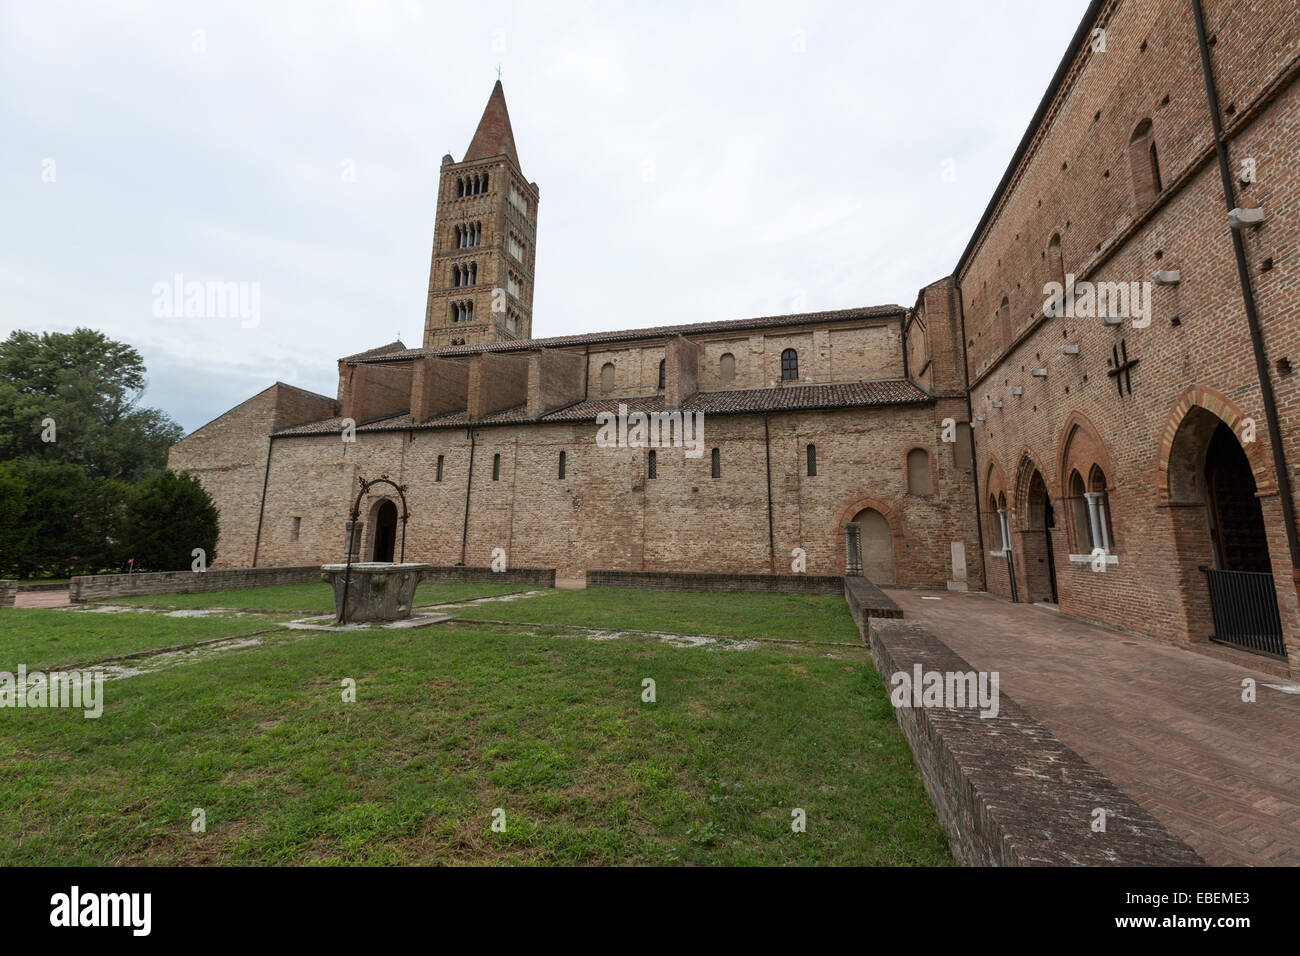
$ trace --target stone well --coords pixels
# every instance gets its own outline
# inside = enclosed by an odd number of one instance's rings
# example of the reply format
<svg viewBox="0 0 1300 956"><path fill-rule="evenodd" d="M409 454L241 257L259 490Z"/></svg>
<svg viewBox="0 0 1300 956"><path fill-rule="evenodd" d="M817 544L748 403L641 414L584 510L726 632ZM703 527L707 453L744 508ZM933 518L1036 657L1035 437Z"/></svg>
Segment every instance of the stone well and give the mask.
<svg viewBox="0 0 1300 956"><path fill-rule="evenodd" d="M416 589L424 572L433 568L427 563L361 562L352 564L349 579L346 564L331 564L322 566L323 575L333 588L336 618L342 613L346 580L347 584L346 616L344 623L403 620L410 617Z"/></svg>

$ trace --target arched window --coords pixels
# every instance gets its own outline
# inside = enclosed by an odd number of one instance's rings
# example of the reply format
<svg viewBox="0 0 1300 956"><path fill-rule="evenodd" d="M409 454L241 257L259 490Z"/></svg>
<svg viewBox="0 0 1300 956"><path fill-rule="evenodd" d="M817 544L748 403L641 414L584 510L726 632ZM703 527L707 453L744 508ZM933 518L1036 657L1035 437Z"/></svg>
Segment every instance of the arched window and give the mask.
<svg viewBox="0 0 1300 956"><path fill-rule="evenodd" d="M1049 272L1049 281L1057 282L1064 287L1065 277L1061 240L1059 233L1052 236L1047 249L1046 256Z"/></svg>
<svg viewBox="0 0 1300 956"><path fill-rule="evenodd" d="M925 449L915 448L908 452L906 460L908 488L909 493L916 495L927 495L931 493L930 467L929 454Z"/></svg>
<svg viewBox="0 0 1300 956"><path fill-rule="evenodd" d="M735 380L735 358L733 354L729 353L723 353L719 360L719 377L721 384L725 385L730 384Z"/></svg>
<svg viewBox="0 0 1300 956"><path fill-rule="evenodd" d="M485 173L482 179L482 191L486 193L488 190L489 178L489 174Z"/></svg>
<svg viewBox="0 0 1300 956"><path fill-rule="evenodd" d="M1097 543L1093 547L1100 547L1108 553L1114 553L1114 537L1106 478L1099 466L1094 465L1089 473L1087 499L1093 539Z"/></svg>
<svg viewBox="0 0 1300 956"><path fill-rule="evenodd" d="M562 480L566 477L566 452L562 450L559 454L558 469L558 478Z"/></svg>
<svg viewBox="0 0 1300 956"><path fill-rule="evenodd" d="M796 349L789 348L783 351L781 357L781 380L797 380L799 376L798 369L798 358Z"/></svg>
<svg viewBox="0 0 1300 956"><path fill-rule="evenodd" d="M499 480L500 476L500 454L498 453L493 455L493 461L492 480Z"/></svg>
<svg viewBox="0 0 1300 956"><path fill-rule="evenodd" d="M650 479L657 479L657 453L653 450L649 450L647 458L647 477Z"/></svg>
<svg viewBox="0 0 1300 956"><path fill-rule="evenodd" d="M1161 193L1162 187L1158 156L1151 119L1144 119L1137 126L1132 134L1128 150L1128 158L1136 212L1144 209Z"/></svg>
<svg viewBox="0 0 1300 956"><path fill-rule="evenodd" d="M613 363L606 362L602 367L600 374L600 387L603 394L610 394L614 391L615 383L615 367Z"/></svg>
<svg viewBox="0 0 1300 956"><path fill-rule="evenodd" d="M1011 541L1009 525L1009 518L1007 512L1005 493L1000 493L996 502L1000 544L1000 550L1006 552L1011 550Z"/></svg>
<svg viewBox="0 0 1300 956"><path fill-rule="evenodd" d="M817 472L816 449L814 444L809 444L806 449L807 467L807 474L809 477L816 476Z"/></svg>
<svg viewBox="0 0 1300 956"><path fill-rule="evenodd" d="M1089 511L1086 487L1082 477L1076 469L1071 473L1068 483L1068 498L1070 507L1074 549L1077 554L1090 554L1096 545L1093 536L1093 526Z"/></svg>
<svg viewBox="0 0 1300 956"><path fill-rule="evenodd" d="M453 266L452 270L453 286L458 288L460 285L460 266Z"/></svg>
<svg viewBox="0 0 1300 956"><path fill-rule="evenodd" d="M457 198L463 198L465 194L465 183L463 178L457 178Z"/></svg>
<svg viewBox="0 0 1300 956"><path fill-rule="evenodd" d="M476 285L477 281L477 263L471 263L469 267L469 285Z"/></svg>
<svg viewBox="0 0 1300 956"><path fill-rule="evenodd" d="M437 456L436 469L436 481L440 483L443 479L444 459L444 455Z"/></svg>
<svg viewBox="0 0 1300 956"><path fill-rule="evenodd" d="M720 478L720 452L718 448L713 448L711 454L711 478Z"/></svg>
<svg viewBox="0 0 1300 956"><path fill-rule="evenodd" d="M666 386L666 359L660 359L658 367L658 381L657 388L660 390L664 390Z"/></svg>

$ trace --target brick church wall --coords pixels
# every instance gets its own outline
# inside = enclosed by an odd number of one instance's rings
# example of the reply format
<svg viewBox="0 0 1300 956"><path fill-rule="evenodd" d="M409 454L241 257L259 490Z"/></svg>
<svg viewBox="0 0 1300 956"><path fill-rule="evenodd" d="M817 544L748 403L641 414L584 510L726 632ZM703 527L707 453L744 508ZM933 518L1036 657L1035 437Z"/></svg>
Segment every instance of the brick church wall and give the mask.
<svg viewBox="0 0 1300 956"><path fill-rule="evenodd" d="M1028 525L1027 480L1038 469L1055 506L1054 556L1062 611L1173 641L1205 641L1210 631L1197 564L1212 564L1203 513L1169 501L1161 440L1175 428L1181 401L1190 390L1229 416L1252 417L1259 425L1257 447L1246 449L1257 471L1284 626L1290 646L1300 648L1296 595L1273 477L1271 451L1217 166L1192 14L1189 4L1169 1L1113 3L1103 15L1108 50L1088 53L1076 66L1076 76L958 277L965 311L972 407L988 419L975 429L978 477L1004 474L1021 600L1042 555L1043 536L1022 533ZM1300 141L1300 96L1293 59L1300 28L1291 5L1277 1L1251 7L1213 0L1205 4L1214 64L1234 172L1248 156L1257 158L1258 181L1237 187L1239 205L1263 204L1270 220L1243 232L1268 352L1273 359L1300 355L1300 313L1292 279L1296 273L1294 209L1300 208L1300 174L1294 161ZM1153 287L1151 325L1104 327L1098 318L1043 318L1044 283L1056 276L1046 253L1053 234L1061 235L1063 271L1091 281L1147 282L1157 270L1179 270L1180 285ZM1084 550L1070 516L1069 471L1101 456L1107 482L1118 563L1099 572L1070 556ZM1145 117L1152 121L1163 189L1151 206L1137 204L1128 150L1130 135ZM1300 399L1296 376L1282 373L1270 369L1283 422L1294 422ZM1107 374L1120 341L1139 363L1130 370L1131 394ZM1064 445L1076 424L1100 450L1086 451L1063 463ZM1009 594L1005 563L989 560L990 589ZM1292 470L1300 460L1300 432L1290 428L1282 437ZM1062 354L1066 344L1078 346L1078 355Z"/></svg>

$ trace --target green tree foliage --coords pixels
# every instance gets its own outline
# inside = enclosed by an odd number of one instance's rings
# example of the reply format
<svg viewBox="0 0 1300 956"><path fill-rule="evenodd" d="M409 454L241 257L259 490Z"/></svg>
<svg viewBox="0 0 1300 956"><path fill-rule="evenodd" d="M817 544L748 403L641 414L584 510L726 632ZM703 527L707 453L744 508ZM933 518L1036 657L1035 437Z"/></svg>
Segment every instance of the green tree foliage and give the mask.
<svg viewBox="0 0 1300 956"><path fill-rule="evenodd" d="M79 328L71 333L15 331L0 344L0 461L21 458L77 465L90 476L134 483L158 473L165 466L168 447L179 440L184 430L162 411L137 406L146 384L144 361L135 349L88 328ZM47 419L54 422L54 442L42 441Z"/></svg>
<svg viewBox="0 0 1300 956"><path fill-rule="evenodd" d="M132 495L127 511L124 534L125 557L133 559L136 571L166 571L191 569L194 548L203 548L209 565L215 558L218 533L218 512L212 500L197 479L186 473L179 474L168 470L141 484Z"/></svg>
<svg viewBox="0 0 1300 956"><path fill-rule="evenodd" d="M92 476L76 465L22 459L0 463L0 577L56 577L119 570L123 559L120 538L130 486L123 482Z"/></svg>

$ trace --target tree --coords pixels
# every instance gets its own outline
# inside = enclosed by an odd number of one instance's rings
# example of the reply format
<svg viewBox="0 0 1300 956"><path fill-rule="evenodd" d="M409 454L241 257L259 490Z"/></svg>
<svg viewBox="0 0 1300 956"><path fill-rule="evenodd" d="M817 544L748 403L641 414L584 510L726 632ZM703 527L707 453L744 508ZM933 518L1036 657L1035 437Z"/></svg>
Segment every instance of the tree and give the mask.
<svg viewBox="0 0 1300 956"><path fill-rule="evenodd" d="M124 482L90 476L76 465L23 460L0 463L0 576L33 577L37 576L60 577L119 569L121 564L120 535L130 489Z"/></svg>
<svg viewBox="0 0 1300 956"><path fill-rule="evenodd" d="M0 344L0 460L22 458L79 465L92 477L137 482L165 468L168 448L182 437L183 429L162 411L137 405L146 385L145 366L137 350L91 329L79 328L70 333L16 331Z"/></svg>
<svg viewBox="0 0 1300 956"><path fill-rule="evenodd" d="M141 484L132 496L127 511L124 534L125 557L134 559L134 570L157 571L187 570L191 568L194 548L203 548L208 564L215 559L218 534L218 512L211 498L197 479L187 473L178 473L168 470Z"/></svg>

